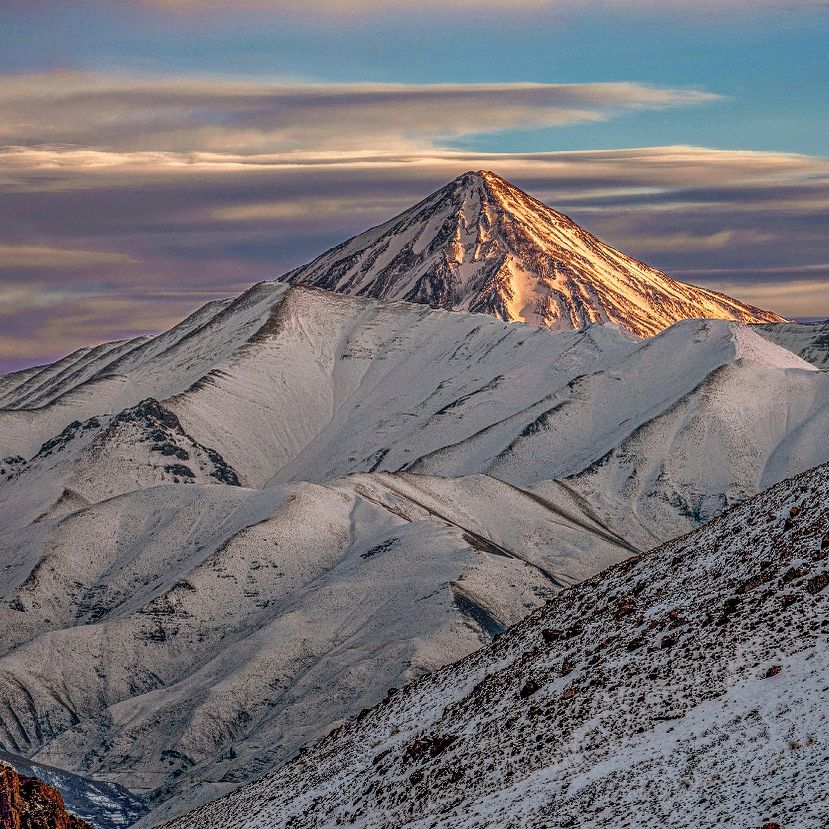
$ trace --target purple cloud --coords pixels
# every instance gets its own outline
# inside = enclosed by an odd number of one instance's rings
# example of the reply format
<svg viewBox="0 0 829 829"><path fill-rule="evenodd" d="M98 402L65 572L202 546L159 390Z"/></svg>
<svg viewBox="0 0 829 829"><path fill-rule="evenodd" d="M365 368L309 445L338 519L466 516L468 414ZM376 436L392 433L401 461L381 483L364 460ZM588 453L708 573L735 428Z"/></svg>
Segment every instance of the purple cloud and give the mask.
<svg viewBox="0 0 829 829"><path fill-rule="evenodd" d="M734 152L683 147L591 152L501 155L424 150L414 153L310 153L239 154L106 151L61 147L35 147L0 150L0 371L44 361L83 345L165 328L208 299L238 293L253 281L277 276L345 238L395 214L466 169L490 168L566 213L606 241L678 277L705 284L791 316L829 315L829 160L789 154ZM717 182L715 187L699 188L699 181Z"/></svg>

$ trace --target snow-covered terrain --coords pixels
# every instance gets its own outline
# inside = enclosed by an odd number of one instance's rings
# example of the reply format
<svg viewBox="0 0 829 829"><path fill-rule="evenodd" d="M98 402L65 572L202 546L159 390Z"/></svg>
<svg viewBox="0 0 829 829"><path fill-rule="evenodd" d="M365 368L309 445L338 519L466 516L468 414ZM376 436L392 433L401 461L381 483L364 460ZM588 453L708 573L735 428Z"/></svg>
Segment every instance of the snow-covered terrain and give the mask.
<svg viewBox="0 0 829 829"><path fill-rule="evenodd" d="M625 543L583 513L572 499L547 506L490 478L453 481L384 476L359 476L329 485L295 484L258 491L226 486L174 485L147 489L108 500L59 519L42 521L4 538L4 656L0 658L0 724L3 744L39 759L117 781L159 799L174 794L202 799L262 773L335 723L378 701L386 689L470 652L551 596L561 585L576 581L632 553Z"/></svg>
<svg viewBox="0 0 829 829"><path fill-rule="evenodd" d="M758 325L756 330L773 342L784 347L797 354L807 361L823 369L829 369L829 320L820 322L806 323L787 323Z"/></svg>
<svg viewBox="0 0 829 829"><path fill-rule="evenodd" d="M735 322L688 320L647 341L627 337L614 327L597 325L552 336L546 331L476 315L435 311L407 303L373 301L265 282L203 318L195 330L187 323L144 343L106 366L82 364L44 371L46 378L7 379L0 419L0 479L14 471L15 486L0 489L0 500L15 523L27 523L50 510L62 496L92 500L175 478L177 470L190 481L214 480L220 469L246 487L301 480L323 482L356 472L407 470L423 474L454 476L487 472L521 486L582 473L634 438L641 429L656 421L665 435L644 448L656 466L673 461L663 442L696 444L695 425L704 419L705 439L719 447L750 431L758 445L739 470L738 490L747 495L826 457L827 376ZM146 399L156 399L172 425L156 440L157 425L135 415L107 416L134 407ZM696 512L698 497L727 492L718 469L714 489L677 490L687 512ZM738 444L724 459L726 467L747 448ZM179 461L182 454L193 455L193 463Z"/></svg>
<svg viewBox="0 0 829 829"><path fill-rule="evenodd" d="M825 735L829 703L829 466L825 465L779 484L693 533L644 556L633 558L559 595L486 648L399 691L272 774L169 824L169 829L256 829L349 826L471 829L475 827L604 827L825 826L829 815L829 745Z"/></svg>
<svg viewBox="0 0 829 829"><path fill-rule="evenodd" d="M721 294L678 281L604 244L569 219L489 171L469 171L394 218L331 249L313 261L280 278L293 284L307 284L354 295L386 299L402 299L442 308L489 313L503 320L520 321L557 330L580 328L595 322L613 322L637 336L650 336L685 318L720 318L749 323L782 321L780 316L740 302Z"/></svg>
<svg viewBox="0 0 829 829"><path fill-rule="evenodd" d="M561 589L707 521L728 506L829 457L829 375L736 322L690 319L642 341L609 324L559 332L403 302L379 301L279 283L260 283L234 300L210 303L168 333L81 351L51 365L0 379L0 747L41 762L119 784L148 797L155 810L142 826L234 788L268 771L328 729L381 699L386 690L469 654Z"/></svg>

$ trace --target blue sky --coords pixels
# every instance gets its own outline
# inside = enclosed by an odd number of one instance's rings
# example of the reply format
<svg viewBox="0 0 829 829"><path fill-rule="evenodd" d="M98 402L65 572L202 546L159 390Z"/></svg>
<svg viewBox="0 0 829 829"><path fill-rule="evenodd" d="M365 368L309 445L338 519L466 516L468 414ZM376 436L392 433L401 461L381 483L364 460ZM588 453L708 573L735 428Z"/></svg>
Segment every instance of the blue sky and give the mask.
<svg viewBox="0 0 829 829"><path fill-rule="evenodd" d="M4 31L0 68L15 72L65 68L168 74L275 77L322 82L475 83L518 81L557 83L632 81L669 86L690 86L718 93L726 99L700 112L646 113L617 122L558 130L517 131L479 138L474 146L496 151L606 148L680 143L730 148L788 151L824 155L829 152L829 63L826 59L829 7L818 4L785 4L759 11L751 3L743 10L673 14L648 7L588 13L566 9L555 12L520 11L514 16L493 13L491 8L442 13L381 12L345 19L305 20L301 16L243 10L231 15L173 15L131 7L104 8L80 4L48 4L36 1L0 10L0 31Z"/></svg>
<svg viewBox="0 0 829 829"><path fill-rule="evenodd" d="M5 203L0 246L0 371L50 358L81 344L165 326L200 302L299 264L324 248L388 216L470 167L489 167L573 216L605 240L679 277L718 287L793 316L829 316L829 146L828 5L820 3L755 0L692 3L613 0L588 4L576 2L446 0L442 2L245 0L232 4L208 0L88 0L74 3L10 0L0 10L0 148L6 171L0 178ZM646 148L632 157L618 151Z"/></svg>

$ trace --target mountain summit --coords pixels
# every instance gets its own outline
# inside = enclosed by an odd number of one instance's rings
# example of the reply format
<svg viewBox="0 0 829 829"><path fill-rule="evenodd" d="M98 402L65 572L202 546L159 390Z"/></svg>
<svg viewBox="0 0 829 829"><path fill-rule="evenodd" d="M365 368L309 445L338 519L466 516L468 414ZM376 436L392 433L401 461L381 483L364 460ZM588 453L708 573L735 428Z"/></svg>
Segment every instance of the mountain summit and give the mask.
<svg viewBox="0 0 829 829"><path fill-rule="evenodd" d="M722 294L680 282L607 246L568 218L488 171L467 172L394 218L327 251L312 262L282 276L281 280L365 297L411 301L446 309L488 313L507 321L521 321L555 330L581 328L593 322L614 322L638 337L651 336L685 318L721 318L748 323L785 321L778 315L740 302Z"/></svg>

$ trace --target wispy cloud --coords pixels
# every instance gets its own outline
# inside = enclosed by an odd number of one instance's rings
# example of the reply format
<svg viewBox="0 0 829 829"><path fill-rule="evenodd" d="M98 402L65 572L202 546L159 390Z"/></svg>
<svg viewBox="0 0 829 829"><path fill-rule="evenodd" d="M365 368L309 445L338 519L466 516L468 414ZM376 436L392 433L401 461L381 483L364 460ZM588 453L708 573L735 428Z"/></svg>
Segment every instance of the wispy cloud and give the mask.
<svg viewBox="0 0 829 829"><path fill-rule="evenodd" d="M136 263L135 259L127 254L104 251L94 251L59 248L39 245L22 245L0 244L0 268L35 268L68 269L87 268L95 265ZM4 295L0 287L0 298Z"/></svg>
<svg viewBox="0 0 829 829"><path fill-rule="evenodd" d="M790 316L829 314L829 160L794 154L728 151L686 147L514 155L427 150L414 153L370 151L248 154L208 152L148 152L58 147L21 147L0 152L0 260L6 292L0 298L3 367L11 368L27 358L34 363L80 346L164 327L210 298L235 294L257 279L273 278L353 234L390 217L465 170L490 168L566 213L611 244L674 275L711 286ZM73 258L77 268L56 266ZM44 243L41 229L48 228L49 244Z"/></svg>
<svg viewBox="0 0 829 829"><path fill-rule="evenodd" d="M715 93L691 89L657 87L638 83L542 84L534 83L415 85L393 84L304 84L258 81L231 81L200 78L169 80L124 78L68 72L53 72L33 75L6 76L0 86L0 142L9 145L64 144L122 150L241 153L371 149L413 150L466 136L604 120L629 111L654 110L718 101Z"/></svg>
<svg viewBox="0 0 829 829"><path fill-rule="evenodd" d="M818 316L829 317L825 309L820 313L812 313L825 308L826 297L829 290L829 271L820 279L807 279L787 280L776 284L756 283L723 280L719 283L721 290L739 293L747 302L762 307L772 307L784 305L798 309L792 316L807 318Z"/></svg>

